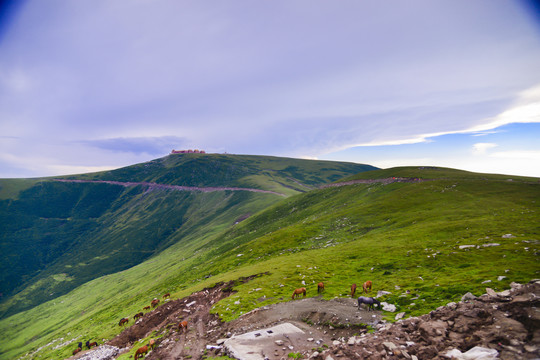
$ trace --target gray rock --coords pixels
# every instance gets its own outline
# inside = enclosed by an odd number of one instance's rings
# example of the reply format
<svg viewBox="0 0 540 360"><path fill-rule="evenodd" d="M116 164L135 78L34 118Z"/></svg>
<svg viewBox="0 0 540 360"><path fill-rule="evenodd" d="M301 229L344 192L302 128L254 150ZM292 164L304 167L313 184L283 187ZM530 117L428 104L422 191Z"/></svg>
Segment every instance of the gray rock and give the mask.
<svg viewBox="0 0 540 360"><path fill-rule="evenodd" d="M390 342L383 342L383 346L387 349L385 350L392 352L397 349L397 347L394 343Z"/></svg>
<svg viewBox="0 0 540 360"><path fill-rule="evenodd" d="M397 309L395 305L386 303L387 302L381 302L382 308L384 311L395 312Z"/></svg>
<svg viewBox="0 0 540 360"><path fill-rule="evenodd" d="M462 296L461 300L463 301L467 301L476 299L476 295L475 297L472 293L468 292Z"/></svg>

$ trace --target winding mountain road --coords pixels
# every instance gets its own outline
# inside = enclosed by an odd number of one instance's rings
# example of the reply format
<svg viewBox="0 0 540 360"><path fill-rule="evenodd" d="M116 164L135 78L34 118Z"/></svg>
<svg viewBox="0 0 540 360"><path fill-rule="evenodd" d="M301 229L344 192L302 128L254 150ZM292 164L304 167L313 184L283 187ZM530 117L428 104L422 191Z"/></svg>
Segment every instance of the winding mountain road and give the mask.
<svg viewBox="0 0 540 360"><path fill-rule="evenodd" d="M146 187L150 190L162 190L185 191L216 192L214 191L245 191L274 194L285 197L287 196L281 193L267 190L249 188L227 187L197 187L174 185L153 183L149 182L122 182L118 181L96 180L86 180L64 179L55 179L53 181L75 183L102 183L127 187L141 186Z"/></svg>
<svg viewBox="0 0 540 360"><path fill-rule="evenodd" d="M230 187L196 187L175 185L146 182L126 182L102 180L87 180L65 179L53 179L53 181L71 183L94 183L98 184L102 183L127 187L131 187L140 186L147 187L149 191L156 190L189 191L211 192L220 191L244 191L273 194L284 197L288 197L285 194L273 191L252 188ZM416 178L402 178L392 177L388 178L363 180L357 180L328 184L320 186L320 188L337 187L363 183L378 183L387 184L395 182L419 182L424 180Z"/></svg>

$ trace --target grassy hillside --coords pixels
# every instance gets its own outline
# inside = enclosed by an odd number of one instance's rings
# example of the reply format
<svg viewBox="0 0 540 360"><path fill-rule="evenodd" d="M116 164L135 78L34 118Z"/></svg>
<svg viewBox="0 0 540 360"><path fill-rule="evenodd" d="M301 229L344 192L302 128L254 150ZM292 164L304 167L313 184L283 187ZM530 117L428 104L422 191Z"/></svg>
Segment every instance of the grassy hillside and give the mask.
<svg viewBox="0 0 540 360"><path fill-rule="evenodd" d="M138 264L178 242L188 243L193 241L204 246L203 238L216 233L280 200L282 196L242 191L218 191L210 193L149 188L144 186L124 186L98 182L105 181L178 185L193 187L243 187L275 191L285 195L291 195L373 167L357 164L268 157L207 154L184 154L171 156L113 171L64 177L71 180L92 180L98 183L60 182L50 178L42 179L0 180L0 292L3 296L0 306L0 319L57 297L92 279L126 269Z"/></svg>
<svg viewBox="0 0 540 360"><path fill-rule="evenodd" d="M468 290L479 296L488 285L498 291L507 288L512 281L523 282L539 277L538 252L540 237L540 183L535 179L468 173L449 169L398 168L372 171L355 177L374 180L392 177L409 177L425 181L383 183L378 181L315 190L280 200L266 210L231 227L224 227L211 234L199 234L201 241L191 241L188 246L178 242L141 264L121 272L95 279L52 301L0 321L0 330L11 342L0 350L0 359L11 359L22 353L32 352L49 343L31 357L56 359L68 357L72 346L69 341L86 338L107 339L119 332L118 319L135 314L153 298L169 291L175 297L180 297L219 281L260 273L269 273L237 288L237 293L215 305L213 310L225 320L233 319L254 308L272 303L289 300L293 289L305 283L310 297L316 295L316 283L323 280L327 286L324 297L347 296L351 284L372 279L375 291L384 290L392 292L383 299L394 304L409 316L422 314L448 302L458 300Z"/></svg>

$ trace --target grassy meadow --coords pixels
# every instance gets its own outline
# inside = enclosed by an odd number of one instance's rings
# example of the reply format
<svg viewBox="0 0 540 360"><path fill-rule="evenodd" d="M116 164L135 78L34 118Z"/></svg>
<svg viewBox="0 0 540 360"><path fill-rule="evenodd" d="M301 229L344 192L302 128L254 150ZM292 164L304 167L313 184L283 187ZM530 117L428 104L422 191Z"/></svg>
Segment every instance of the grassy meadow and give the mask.
<svg viewBox="0 0 540 360"><path fill-rule="evenodd" d="M0 320L3 342L0 359L14 359L26 354L28 359L59 359L69 357L76 342L92 338L100 343L120 332L118 320L123 317L131 317L154 298L170 291L172 298L182 297L213 284L255 274L266 274L235 287L236 293L216 304L212 310L225 321L232 320L257 307L290 300L293 289L306 285L309 296L317 296L317 283L323 281L327 287L323 298L348 297L351 284L373 280L373 294L380 290L392 292L381 299L397 306L397 312L406 312L407 317L423 314L449 302L459 300L464 293L483 294L487 286L499 291L508 288L511 282L525 282L539 277L538 253L540 242L540 184L537 179L470 173L449 169L412 167L370 171L346 179L375 179L391 177L419 178L426 181L359 184L313 190L283 199L238 224L195 232L197 241L175 243L137 266L87 282L68 293L31 309ZM391 320L395 314L385 313L386 319ZM463 244L475 246L460 249Z"/></svg>

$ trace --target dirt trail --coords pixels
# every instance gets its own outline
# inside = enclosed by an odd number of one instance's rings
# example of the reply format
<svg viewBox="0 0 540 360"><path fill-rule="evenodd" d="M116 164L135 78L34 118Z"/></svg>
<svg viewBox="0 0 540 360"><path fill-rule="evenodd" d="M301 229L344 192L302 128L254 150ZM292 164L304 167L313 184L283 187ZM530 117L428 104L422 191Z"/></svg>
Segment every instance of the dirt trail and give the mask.
<svg viewBox="0 0 540 360"><path fill-rule="evenodd" d="M129 187L142 186L148 188L148 191L159 190L186 191L212 192L219 191L245 191L263 193L273 194L285 197L287 196L281 193L268 190L250 188L228 187L195 187L154 183L146 182L123 182L117 181L95 180L86 180L64 179L54 179L52 181L74 183L101 183Z"/></svg>
<svg viewBox="0 0 540 360"><path fill-rule="evenodd" d="M52 181L72 183L101 183L129 187L141 186L146 187L148 191L159 190L182 191L195 191L204 192L227 191L244 191L273 194L284 197L288 196L287 195L274 191L250 188L232 187L197 187L174 185L153 183L149 182L122 182L118 181L96 180L58 179L54 179ZM338 187L357 184L367 184L376 183L389 184L395 182L415 182L426 181L426 179L412 178L401 178L391 177L389 178L362 180L354 180L345 182L335 183L320 186L321 189L331 187Z"/></svg>
<svg viewBox="0 0 540 360"><path fill-rule="evenodd" d="M231 289L238 282L217 283L214 287L194 293L186 298L167 301L146 314L134 324L105 344L122 349L121 353L144 345L139 340L151 336L158 340L154 350L148 353L146 360L168 360L189 358L201 359L208 345L216 346L220 339L226 339L232 335L265 328L284 322L291 322L306 332L306 338L314 338L312 343L304 339L295 344L297 351L307 350L323 344L330 345L334 339L348 335L352 331L358 334L366 332L366 323L374 324L380 321L380 312L359 310L354 299L335 299L328 301L317 298L304 298L258 308L229 323L223 323L218 316L209 313L213 304L233 293ZM189 323L187 332L179 331L178 324L184 319ZM85 352L71 358L77 359L89 352ZM238 280L247 282L255 276Z"/></svg>
<svg viewBox="0 0 540 360"><path fill-rule="evenodd" d="M271 352L271 359L287 359L288 352L301 353L303 357L317 360L340 359L448 359L447 352L464 353L479 346L485 351L495 352L499 359L540 359L540 280L533 280L528 285L512 284L512 289L498 293L486 288L487 293L479 297L471 295L468 299L442 307L420 317L398 321L394 324L386 324L380 320L380 312L359 310L354 299L338 298L328 301L317 298L300 299L258 308L229 323L222 323L218 317L209 313L211 306L216 302L230 295L235 282L220 283L184 298L169 301L153 310L106 344L122 349L120 353L142 346L137 340L151 336L157 340L157 347L145 357L149 360L202 359L204 355L223 354L222 341L230 336L267 328L287 322L292 324L304 331L305 336L293 339L281 346L276 346ZM189 324L187 332L178 332L179 320L187 320ZM368 334L365 327L366 322L372 324L379 331ZM91 360L112 360L116 357L84 357ZM239 281L250 281L251 277ZM82 358L82 354L71 358Z"/></svg>

